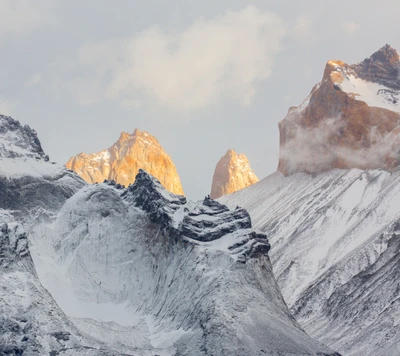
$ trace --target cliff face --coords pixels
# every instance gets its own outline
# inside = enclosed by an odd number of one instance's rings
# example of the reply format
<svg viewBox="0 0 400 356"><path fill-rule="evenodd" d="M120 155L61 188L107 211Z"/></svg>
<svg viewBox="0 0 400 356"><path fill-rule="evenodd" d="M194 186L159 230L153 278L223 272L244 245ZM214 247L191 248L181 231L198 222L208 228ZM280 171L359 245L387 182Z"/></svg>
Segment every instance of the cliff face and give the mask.
<svg viewBox="0 0 400 356"><path fill-rule="evenodd" d="M133 134L123 132L117 142L109 148L98 153L92 154L81 153L67 161L66 167L74 171L85 180L90 183L102 182L106 179L115 181L120 184L127 186L134 183L136 175L140 169L144 169L158 179L167 190L177 194L183 194L182 186L175 165L170 157L155 138L146 132L141 132L136 129Z"/></svg>
<svg viewBox="0 0 400 356"><path fill-rule="evenodd" d="M301 106L290 108L288 114L279 124L280 134L280 156L278 170L286 175L301 172L315 173L336 168L358 168L365 169L382 168L390 170L399 165L400 149L398 134L400 130L400 82L399 71L400 65L399 56L394 49L387 45L361 63L353 65L348 65L341 61L329 61L326 66L322 81L316 85Z"/></svg>
<svg viewBox="0 0 400 356"><path fill-rule="evenodd" d="M240 190L258 182L258 178L251 169L248 159L244 154L238 154L233 150L228 150L225 155L221 158L216 167L214 173L211 192L210 196L212 199L216 199L224 195L230 194L236 191Z"/></svg>

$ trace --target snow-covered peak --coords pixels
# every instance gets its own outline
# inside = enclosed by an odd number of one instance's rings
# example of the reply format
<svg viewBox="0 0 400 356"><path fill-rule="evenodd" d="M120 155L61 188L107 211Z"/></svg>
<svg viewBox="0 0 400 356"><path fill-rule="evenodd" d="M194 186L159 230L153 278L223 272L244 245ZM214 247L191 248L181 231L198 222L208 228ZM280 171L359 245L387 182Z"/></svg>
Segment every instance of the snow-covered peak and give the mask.
<svg viewBox="0 0 400 356"><path fill-rule="evenodd" d="M8 116L0 115L0 158L33 158L41 160L48 161L48 157L44 152L35 130L31 129L28 125L22 126L20 122Z"/></svg>

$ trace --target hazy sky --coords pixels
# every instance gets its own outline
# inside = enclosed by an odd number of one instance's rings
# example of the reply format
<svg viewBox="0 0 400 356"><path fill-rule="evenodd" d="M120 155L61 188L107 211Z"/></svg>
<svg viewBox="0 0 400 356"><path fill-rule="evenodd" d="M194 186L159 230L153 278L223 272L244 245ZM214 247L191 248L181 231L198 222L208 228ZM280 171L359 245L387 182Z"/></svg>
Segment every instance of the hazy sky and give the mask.
<svg viewBox="0 0 400 356"><path fill-rule="evenodd" d="M330 59L341 59L348 63L361 61L387 43L400 50L400 2L396 0L306 1L280 1L208 0L199 1L157 0L138 1L132 0L0 0L0 112L14 117L36 129L44 149L53 161L65 163L70 157L80 152L92 153L111 146L118 138L121 131L133 132L136 127L157 137L176 165L186 194L190 199L199 199L209 193L215 164L229 147L247 155L256 174L260 179L276 170L279 144L278 123L285 115L289 107L299 105L321 78L326 61Z"/></svg>

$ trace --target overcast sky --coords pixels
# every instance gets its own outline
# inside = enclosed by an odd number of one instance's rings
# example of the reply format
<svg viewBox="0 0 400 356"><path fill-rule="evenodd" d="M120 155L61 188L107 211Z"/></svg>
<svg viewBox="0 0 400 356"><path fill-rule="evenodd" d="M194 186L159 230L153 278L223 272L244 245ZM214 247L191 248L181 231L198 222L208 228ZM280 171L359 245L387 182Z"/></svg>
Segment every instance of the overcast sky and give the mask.
<svg viewBox="0 0 400 356"><path fill-rule="evenodd" d="M93 153L113 145L122 131L133 132L135 128L152 133L159 141L176 164L186 195L192 199L199 199L209 193L215 164L229 147L245 154L260 179L276 170L279 145L278 123L285 115L289 107L299 105L321 78L327 59L341 59L348 63L359 62L387 43L400 50L400 2L396 0L306 1L186 0L117 0L0 0L0 112L14 117L36 129L44 149L53 161L64 163L72 156L80 152Z"/></svg>

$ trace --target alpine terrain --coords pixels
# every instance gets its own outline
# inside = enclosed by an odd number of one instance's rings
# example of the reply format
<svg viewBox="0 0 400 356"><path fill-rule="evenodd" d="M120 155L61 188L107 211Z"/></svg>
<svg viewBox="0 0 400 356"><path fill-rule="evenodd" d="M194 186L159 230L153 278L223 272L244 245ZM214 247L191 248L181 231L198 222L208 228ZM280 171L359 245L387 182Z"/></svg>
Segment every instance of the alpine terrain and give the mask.
<svg viewBox="0 0 400 356"><path fill-rule="evenodd" d="M89 154L81 153L71 159L66 163L66 167L74 171L88 183L93 183L102 182L106 179L115 181L120 184L127 186L133 183L136 175L140 169L143 169L158 179L166 189L176 194L183 194L183 189L175 166L172 160L159 143L156 138L147 133L136 130L131 134L123 132L117 142L107 149L95 154Z"/></svg>
<svg viewBox="0 0 400 356"><path fill-rule="evenodd" d="M279 287L294 316L311 336L345 355L371 355L394 356L400 354L400 183L398 132L400 127L400 98L399 56L395 50L387 45L361 63L350 66L340 61L328 61L322 81L314 87L310 95L300 107L290 109L286 118L280 123L281 151L278 171L253 186L219 200L229 206L241 206L249 211L255 227L268 235L271 246L270 256Z"/></svg>
<svg viewBox="0 0 400 356"><path fill-rule="evenodd" d="M252 170L247 157L243 154L238 154L233 150L229 149L226 153L219 161L216 166L213 177L211 192L210 196L212 199L216 199L224 195L226 195L242 189L258 182L258 178Z"/></svg>
<svg viewBox="0 0 400 356"><path fill-rule="evenodd" d="M270 247L267 236L254 230L248 213L242 208L228 209L225 205L207 198L197 203L187 202L185 197L168 192L157 179L140 169L134 183L126 188L114 181L89 185L73 172L49 161L34 131L9 117L0 117L0 354L15 355L239 355L339 355L306 334L291 315L276 284L268 254Z"/></svg>

